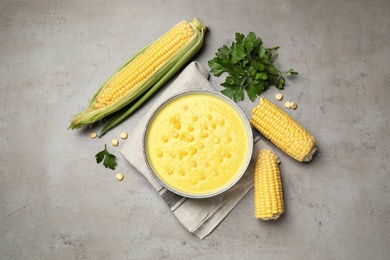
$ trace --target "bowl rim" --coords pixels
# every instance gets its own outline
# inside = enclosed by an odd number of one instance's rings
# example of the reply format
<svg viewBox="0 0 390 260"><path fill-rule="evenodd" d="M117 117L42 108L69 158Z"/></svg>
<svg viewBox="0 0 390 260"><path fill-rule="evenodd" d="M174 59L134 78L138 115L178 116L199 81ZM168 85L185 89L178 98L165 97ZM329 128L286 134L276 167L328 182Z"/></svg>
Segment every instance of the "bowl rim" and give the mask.
<svg viewBox="0 0 390 260"><path fill-rule="evenodd" d="M168 97L152 111L146 123L142 139L142 147L144 159L149 170L152 174L155 179L165 188L170 191L178 195L189 198L207 198L215 196L220 194L228 190L236 184L242 177L246 171L248 167L252 157L253 149L253 135L252 128L248 119L241 107L232 100L221 93L214 90L195 89L189 90L181 91L172 95ZM168 184L163 181L158 175L153 168L149 160L146 147L147 135L150 128L151 123L160 110L172 101L183 96L190 95L192 94L206 94L218 97L224 101L234 109L240 116L245 126L248 137L248 153L245 162L244 166L241 168L241 172L228 184L217 190L213 192L205 194L198 194L186 193L178 190L172 187Z"/></svg>

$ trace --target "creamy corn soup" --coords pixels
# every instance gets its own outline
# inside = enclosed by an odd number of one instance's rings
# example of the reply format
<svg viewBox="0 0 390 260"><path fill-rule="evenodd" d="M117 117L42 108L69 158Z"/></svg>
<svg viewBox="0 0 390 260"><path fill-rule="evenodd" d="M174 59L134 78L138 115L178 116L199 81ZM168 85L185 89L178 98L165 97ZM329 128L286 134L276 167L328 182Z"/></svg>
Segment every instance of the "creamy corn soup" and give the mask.
<svg viewBox="0 0 390 260"><path fill-rule="evenodd" d="M152 167L161 180L178 191L196 195L212 193L225 187L233 181L245 165L248 154L248 135L244 122L236 110L223 100L210 94L197 93L182 96L171 101L157 113L151 123L147 136L147 153Z"/></svg>

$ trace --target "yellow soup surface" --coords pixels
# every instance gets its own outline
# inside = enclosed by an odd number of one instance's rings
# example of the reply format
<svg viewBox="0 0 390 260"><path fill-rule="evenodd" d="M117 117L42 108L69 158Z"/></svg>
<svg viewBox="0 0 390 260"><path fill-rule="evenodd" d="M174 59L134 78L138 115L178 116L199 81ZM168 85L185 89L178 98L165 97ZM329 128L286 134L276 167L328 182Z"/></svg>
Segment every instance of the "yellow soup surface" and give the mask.
<svg viewBox="0 0 390 260"><path fill-rule="evenodd" d="M178 191L195 195L210 194L227 186L235 179L245 165L248 154L248 136L244 121L238 112L224 100L210 94L200 93L191 93L169 101L155 116L150 125L147 135L147 152L151 166L162 181Z"/></svg>

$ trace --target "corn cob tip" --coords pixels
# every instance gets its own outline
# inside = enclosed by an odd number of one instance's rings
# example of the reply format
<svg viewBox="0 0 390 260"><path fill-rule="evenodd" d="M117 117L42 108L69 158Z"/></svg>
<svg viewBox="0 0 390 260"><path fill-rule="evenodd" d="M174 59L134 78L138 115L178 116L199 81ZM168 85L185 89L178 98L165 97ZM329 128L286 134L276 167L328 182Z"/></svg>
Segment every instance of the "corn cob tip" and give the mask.
<svg viewBox="0 0 390 260"><path fill-rule="evenodd" d="M204 20L200 18L194 18L191 22L197 29L201 31L202 29L205 30L207 30L205 29L209 26L204 22Z"/></svg>

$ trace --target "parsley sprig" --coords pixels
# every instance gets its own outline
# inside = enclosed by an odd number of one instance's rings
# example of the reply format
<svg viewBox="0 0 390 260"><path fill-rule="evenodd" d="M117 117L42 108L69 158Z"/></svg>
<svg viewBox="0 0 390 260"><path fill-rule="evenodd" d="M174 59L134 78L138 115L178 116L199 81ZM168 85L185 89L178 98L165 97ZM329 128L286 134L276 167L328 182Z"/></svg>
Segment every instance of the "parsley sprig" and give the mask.
<svg viewBox="0 0 390 260"><path fill-rule="evenodd" d="M217 77L226 71L229 74L221 85L225 88L220 92L237 102L244 100L244 90L246 90L248 97L252 102L264 91L270 86L274 85L278 89L283 89L285 84L285 79L283 75L291 76L299 73L291 69L284 72L277 69L273 64L274 60L277 58L278 54L273 52L280 47L265 48L262 43L262 39L251 31L246 37L240 33L235 33L235 40L230 47L225 45L219 48L215 58L208 62L212 74Z"/></svg>
<svg viewBox="0 0 390 260"><path fill-rule="evenodd" d="M116 156L112 154L107 151L106 144L104 150L101 151L95 155L96 161L98 164L103 161L103 165L107 168L114 170L116 165L117 165L116 160ZM104 162L103 160L104 158Z"/></svg>

